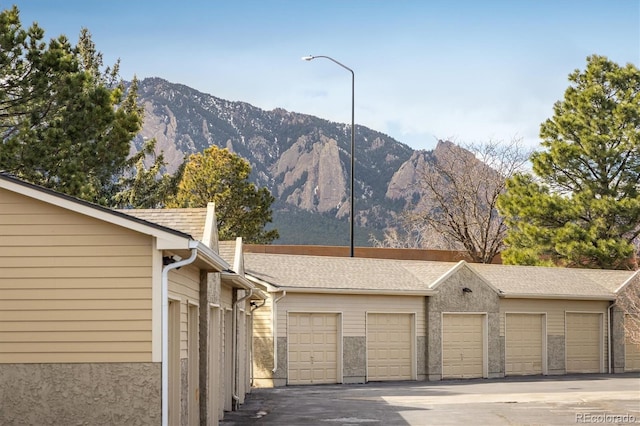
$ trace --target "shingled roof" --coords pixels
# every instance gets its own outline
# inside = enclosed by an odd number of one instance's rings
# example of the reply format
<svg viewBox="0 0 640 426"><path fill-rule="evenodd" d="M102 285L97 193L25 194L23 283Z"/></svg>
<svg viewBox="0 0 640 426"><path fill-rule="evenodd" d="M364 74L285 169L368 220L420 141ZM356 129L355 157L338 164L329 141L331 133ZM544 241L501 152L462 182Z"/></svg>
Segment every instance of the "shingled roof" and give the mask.
<svg viewBox="0 0 640 426"><path fill-rule="evenodd" d="M202 240L204 227L206 222L207 208L176 208L174 209L122 209L118 211L134 217L166 227L180 231L189 235L194 239L198 240Z"/></svg>
<svg viewBox="0 0 640 426"><path fill-rule="evenodd" d="M221 257L231 265L233 265L235 260L236 241L219 241L218 245L219 249L219 253Z"/></svg>
<svg viewBox="0 0 640 426"><path fill-rule="evenodd" d="M433 286L460 263L425 261L297 255L244 253L246 273L276 287L301 291L351 291L355 293L366 291L400 294L407 292L427 295L434 292ZM467 264L470 269L492 286L504 297L553 298L613 300L617 291L634 276L635 271L612 271L487 264Z"/></svg>
<svg viewBox="0 0 640 426"><path fill-rule="evenodd" d="M633 271L599 271L571 268L507 265L469 264L470 267L500 290L507 297L511 297L580 298L615 299L615 281L620 285L633 275Z"/></svg>
<svg viewBox="0 0 640 426"><path fill-rule="evenodd" d="M245 253L245 272L265 282L281 288L294 288L300 291L350 291L354 293L363 292L385 292L391 294L429 294L433 291L428 289L424 282L402 265L403 261L386 259L292 255ZM428 262L439 268L438 262Z"/></svg>

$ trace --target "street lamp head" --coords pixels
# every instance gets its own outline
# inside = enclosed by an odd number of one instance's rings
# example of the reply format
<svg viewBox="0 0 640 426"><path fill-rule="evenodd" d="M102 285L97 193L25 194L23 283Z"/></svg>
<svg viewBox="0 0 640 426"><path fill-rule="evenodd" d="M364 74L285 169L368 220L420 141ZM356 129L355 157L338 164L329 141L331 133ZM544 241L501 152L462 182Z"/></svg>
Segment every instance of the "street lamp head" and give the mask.
<svg viewBox="0 0 640 426"><path fill-rule="evenodd" d="M301 58L302 60L306 61L310 61L314 59L316 57L309 55L311 56L305 56Z"/></svg>

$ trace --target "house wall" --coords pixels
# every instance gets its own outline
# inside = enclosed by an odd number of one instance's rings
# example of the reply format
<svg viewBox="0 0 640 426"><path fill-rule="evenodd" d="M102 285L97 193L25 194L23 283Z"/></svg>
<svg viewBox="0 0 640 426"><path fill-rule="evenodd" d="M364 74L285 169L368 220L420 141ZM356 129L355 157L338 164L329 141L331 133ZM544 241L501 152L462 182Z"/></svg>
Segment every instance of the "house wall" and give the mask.
<svg viewBox="0 0 640 426"><path fill-rule="evenodd" d="M271 321L273 299L271 297L266 306L258 310L254 315L254 386L281 386L286 384L287 376L287 319L289 313L312 312L316 313L329 312L341 314L342 330L342 380L346 383L363 383L366 379L366 313L414 313L416 318L416 341L417 377L420 380L425 378L426 370L424 361L426 352L426 321L425 298L420 296L351 295L331 294L289 293L277 303L277 370L273 373L274 360L273 353L273 333ZM282 294L276 293L276 298Z"/></svg>
<svg viewBox="0 0 640 426"><path fill-rule="evenodd" d="M245 296L245 291L234 288L223 280L221 282L219 274L215 274L217 278L213 279L216 284L210 292L209 304L213 307L218 316L215 320L211 319L217 328L217 347L210 346L210 350L217 352L207 357L210 362L215 362L216 366L211 366L210 385L208 392L212 393L208 404L213 413L217 411L218 419L222 419L225 411L230 411L234 409L234 385L239 404L244 402L245 394L249 392L251 386L250 377L251 347L249 338L251 331L250 299L238 303L236 307L236 330L234 330L233 307L236 301ZM234 336L236 340L236 351L233 346ZM209 419L214 419L213 414ZM235 370L233 367L235 358Z"/></svg>
<svg viewBox="0 0 640 426"><path fill-rule="evenodd" d="M273 297L269 297L261 308L254 311L253 316L253 374L252 378L254 387L270 387L274 386L273 382L274 374L272 371L274 367L273 346L273 328L272 315Z"/></svg>
<svg viewBox="0 0 640 426"><path fill-rule="evenodd" d="M586 312L601 313L603 318L602 353L605 368L608 364L608 327L607 309L610 303L605 301L571 300L527 299L501 299L500 304L500 341L504 349L505 322L506 313L535 313L546 314L546 337L548 374L566 374L565 357L565 338L566 334L565 325L566 312Z"/></svg>
<svg viewBox="0 0 640 426"><path fill-rule="evenodd" d="M0 328L0 363L87 362L151 362L152 320L151 314L152 238L135 232L0 189Z"/></svg>
<svg viewBox="0 0 640 426"><path fill-rule="evenodd" d="M39 424L76 424L81 420L96 424L106 423L154 424L160 420L160 365L152 360L152 238L87 216L5 190L0 189L0 396L3 420L16 419L16 423Z"/></svg>
<svg viewBox="0 0 640 426"><path fill-rule="evenodd" d="M193 410L189 410L190 404L194 403L193 398L199 405L199 382L196 386L190 385L188 378L199 377L199 373L194 375L193 369L199 371L199 365L190 365L189 360L194 358L189 356L189 347L199 348L199 342L189 342L189 336L195 336L189 332L189 310L195 308L199 308L200 298L200 270L191 264L177 269L171 270L168 277L169 283L169 298L179 302L180 309L179 340L179 353L180 383L179 387L180 403L180 420L182 424L190 424L195 420L188 417L194 417ZM190 388L197 389L190 393Z"/></svg>
<svg viewBox="0 0 640 426"><path fill-rule="evenodd" d="M221 286L221 278L219 273L209 273L205 271L200 271L200 311L199 338L200 342L199 353L200 419L207 419L206 424L218 425L218 406L220 387L219 377L221 368L220 363L222 332L220 325L220 315L219 302Z"/></svg>

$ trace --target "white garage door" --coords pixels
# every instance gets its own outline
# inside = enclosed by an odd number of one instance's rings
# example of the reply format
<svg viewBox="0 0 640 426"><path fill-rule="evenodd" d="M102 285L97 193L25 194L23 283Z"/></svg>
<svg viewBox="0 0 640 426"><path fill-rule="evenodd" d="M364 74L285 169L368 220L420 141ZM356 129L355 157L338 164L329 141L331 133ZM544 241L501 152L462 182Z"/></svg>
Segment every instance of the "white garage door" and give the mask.
<svg viewBox="0 0 640 426"><path fill-rule="evenodd" d="M474 378L483 377L484 373L484 314L443 314L442 355L443 360L442 373L443 378Z"/></svg>
<svg viewBox="0 0 640 426"><path fill-rule="evenodd" d="M543 373L543 315L537 314L506 314L505 321L505 375L537 375Z"/></svg>
<svg viewBox="0 0 640 426"><path fill-rule="evenodd" d="M408 314L369 313L367 317L367 380L372 381L397 380L409 380L413 379L412 370L413 360L412 353L413 331L413 315Z"/></svg>
<svg viewBox="0 0 640 426"><path fill-rule="evenodd" d="M632 342L629 332L626 332L625 345L625 371L640 371L640 344ZM630 328L631 319L629 315L625 315L625 329Z"/></svg>
<svg viewBox="0 0 640 426"><path fill-rule="evenodd" d="M597 373L601 372L602 341L601 336L601 314L597 313L566 313L566 369L567 373Z"/></svg>
<svg viewBox="0 0 640 426"><path fill-rule="evenodd" d="M338 327L339 323L337 314L311 313L291 313L288 318L288 384L307 384L338 383Z"/></svg>

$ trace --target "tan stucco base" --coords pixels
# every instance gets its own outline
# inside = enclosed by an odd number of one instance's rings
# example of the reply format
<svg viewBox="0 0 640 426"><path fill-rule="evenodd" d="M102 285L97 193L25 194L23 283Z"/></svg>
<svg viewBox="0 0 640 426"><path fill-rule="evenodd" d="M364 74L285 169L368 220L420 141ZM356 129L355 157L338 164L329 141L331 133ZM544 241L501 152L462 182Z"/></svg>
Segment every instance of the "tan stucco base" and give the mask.
<svg viewBox="0 0 640 426"><path fill-rule="evenodd" d="M0 364L0 398L3 424L57 425L88 424L125 424L156 425L161 423L161 365L157 363L79 363L77 364Z"/></svg>
<svg viewBox="0 0 640 426"><path fill-rule="evenodd" d="M343 337L343 383L353 384L364 383L366 379L366 338L363 336L358 336L354 337Z"/></svg>
<svg viewBox="0 0 640 426"><path fill-rule="evenodd" d="M276 387L287 386L287 380L285 379L274 379L273 382L274 387Z"/></svg>

